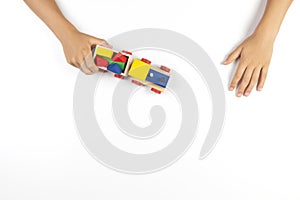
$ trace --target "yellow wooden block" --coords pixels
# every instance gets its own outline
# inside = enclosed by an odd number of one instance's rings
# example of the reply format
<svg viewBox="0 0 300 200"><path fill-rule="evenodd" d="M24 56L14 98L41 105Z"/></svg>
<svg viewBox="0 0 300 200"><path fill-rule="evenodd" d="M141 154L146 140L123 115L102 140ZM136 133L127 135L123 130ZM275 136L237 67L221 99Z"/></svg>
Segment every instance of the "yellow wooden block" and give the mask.
<svg viewBox="0 0 300 200"><path fill-rule="evenodd" d="M100 47L98 47L96 51L96 54L102 56L110 58L112 58L114 52L112 50Z"/></svg>
<svg viewBox="0 0 300 200"><path fill-rule="evenodd" d="M130 69L128 75L143 81L145 81L151 66L148 64L135 58L133 61Z"/></svg>

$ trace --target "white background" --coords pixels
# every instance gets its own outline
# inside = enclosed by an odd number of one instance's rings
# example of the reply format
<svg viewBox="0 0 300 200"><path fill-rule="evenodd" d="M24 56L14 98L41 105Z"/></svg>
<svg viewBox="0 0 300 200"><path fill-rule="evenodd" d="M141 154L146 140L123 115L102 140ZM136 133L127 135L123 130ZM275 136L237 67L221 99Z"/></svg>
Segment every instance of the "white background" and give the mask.
<svg viewBox="0 0 300 200"><path fill-rule="evenodd" d="M288 13L277 39L268 78L263 92L253 92L249 98L236 98L233 93L226 90L226 119L221 139L212 153L204 160L198 161L198 156L209 121L202 118L203 128L199 130L199 135L190 149L181 159L169 168L154 174L136 176L118 173L103 166L91 157L80 142L73 119L73 91L78 72L66 63L60 43L47 28L26 6L22 1L1 1L0 9L1 29L0 46L1 55L0 90L0 199L7 200L26 199L113 199L175 199L205 199L209 200L226 199L288 199L295 200L300 198L300 144L299 115L300 111L299 78L299 34L300 2L295 0ZM120 33L134 29L151 27L170 29L181 33L191 38L204 48L214 62L226 89L234 66L223 66L219 64L231 49L250 32L261 14L263 5L260 0L195 1L189 0L181 1L161 0L143 1L139 0L115 1L58 1L65 15L82 31L103 38L109 38ZM158 62L171 62L159 53L140 52L140 55L149 55ZM104 76L103 85L111 87L117 81ZM203 97L199 107L205 107L207 97ZM146 91L140 91L137 98L142 99ZM100 88L97 99L106 94ZM138 151L137 145L127 151ZM190 78L203 84L201 77L197 80ZM100 105L95 105L97 112ZM130 115L135 116L134 110ZM149 151L153 150L150 144Z"/></svg>

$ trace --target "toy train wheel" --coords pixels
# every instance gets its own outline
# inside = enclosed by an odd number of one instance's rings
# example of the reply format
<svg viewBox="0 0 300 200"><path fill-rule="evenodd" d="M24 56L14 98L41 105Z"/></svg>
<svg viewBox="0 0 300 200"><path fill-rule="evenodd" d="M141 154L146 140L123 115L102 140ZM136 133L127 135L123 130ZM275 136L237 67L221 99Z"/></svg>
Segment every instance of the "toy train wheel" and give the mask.
<svg viewBox="0 0 300 200"><path fill-rule="evenodd" d="M131 81L131 82L139 86L143 85L142 84L141 82L134 80Z"/></svg>
<svg viewBox="0 0 300 200"><path fill-rule="evenodd" d="M114 74L114 77L121 79L125 79L123 78L125 77L119 74Z"/></svg>
<svg viewBox="0 0 300 200"><path fill-rule="evenodd" d="M151 92L152 91L158 94L161 94L161 91L154 88L151 88Z"/></svg>
<svg viewBox="0 0 300 200"><path fill-rule="evenodd" d="M143 58L140 60L148 64L151 64L151 61L148 60L144 58Z"/></svg>
<svg viewBox="0 0 300 200"><path fill-rule="evenodd" d="M127 51L123 50L122 51L122 52L127 54L132 55L132 52Z"/></svg>
<svg viewBox="0 0 300 200"><path fill-rule="evenodd" d="M169 73L171 70L171 69L165 66L161 66L160 69Z"/></svg>

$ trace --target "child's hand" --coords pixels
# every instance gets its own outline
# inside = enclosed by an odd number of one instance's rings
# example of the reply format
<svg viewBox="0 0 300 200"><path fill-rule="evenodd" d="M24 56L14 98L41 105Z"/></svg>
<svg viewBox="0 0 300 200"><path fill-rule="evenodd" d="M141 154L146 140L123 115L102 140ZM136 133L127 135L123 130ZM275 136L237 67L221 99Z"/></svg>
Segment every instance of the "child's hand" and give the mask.
<svg viewBox="0 0 300 200"><path fill-rule="evenodd" d="M66 39L61 40L61 42L63 46L65 56L68 63L78 68L83 72L89 75L94 73L98 71L98 67L94 64L92 57L91 48L94 45L99 45L111 48L111 44L110 46L105 40L94 37L80 32L76 30L75 30L69 34L66 35Z"/></svg>
<svg viewBox="0 0 300 200"><path fill-rule="evenodd" d="M243 95L248 96L251 92L254 86L257 85L257 90L261 91L264 85L272 55L273 49L273 41L269 39L265 35L253 34L241 43L227 58L222 64L227 65L240 58L239 63L229 89L231 91L237 88L237 96L239 97Z"/></svg>

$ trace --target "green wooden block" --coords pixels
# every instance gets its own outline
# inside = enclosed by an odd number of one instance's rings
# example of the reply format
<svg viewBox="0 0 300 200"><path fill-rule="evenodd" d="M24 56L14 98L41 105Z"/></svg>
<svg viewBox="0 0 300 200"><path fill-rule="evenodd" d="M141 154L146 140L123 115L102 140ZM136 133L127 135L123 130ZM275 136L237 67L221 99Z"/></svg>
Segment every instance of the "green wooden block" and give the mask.
<svg viewBox="0 0 300 200"><path fill-rule="evenodd" d="M111 60L113 59L107 57L101 56L108 61L109 65L114 64L118 64L119 66L122 70L123 71L125 67L125 63L121 62L116 62Z"/></svg>

